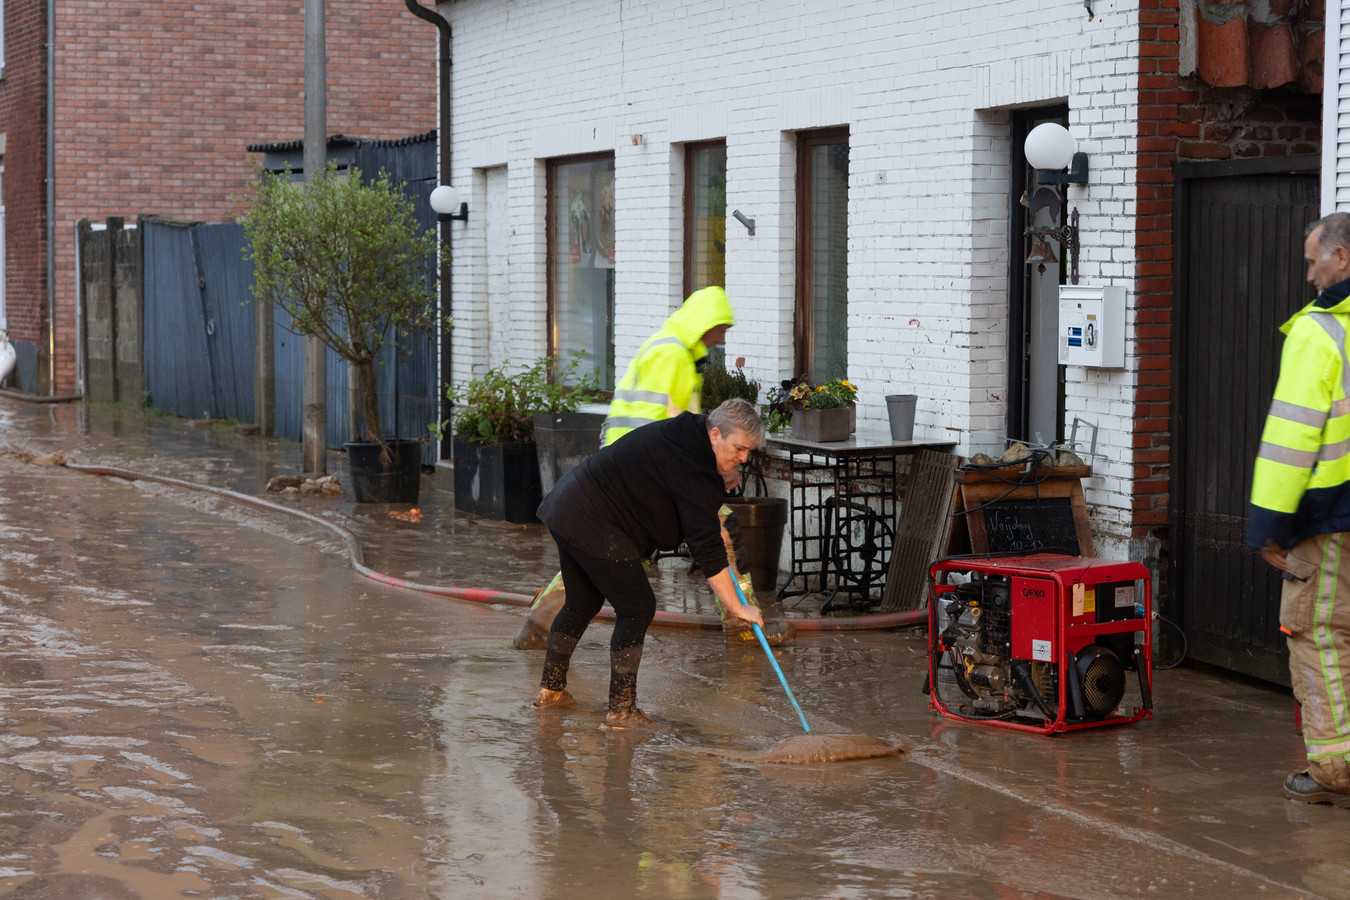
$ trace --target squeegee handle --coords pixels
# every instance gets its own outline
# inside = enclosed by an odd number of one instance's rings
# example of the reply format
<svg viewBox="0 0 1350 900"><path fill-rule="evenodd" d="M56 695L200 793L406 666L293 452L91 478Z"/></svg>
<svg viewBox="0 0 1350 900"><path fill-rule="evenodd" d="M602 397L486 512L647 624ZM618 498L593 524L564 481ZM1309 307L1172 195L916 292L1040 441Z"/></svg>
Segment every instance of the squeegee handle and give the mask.
<svg viewBox="0 0 1350 900"><path fill-rule="evenodd" d="M751 623L755 634L793 707L797 714L805 733L810 733L810 727L785 678L784 674L774 656L772 650L760 625L756 623ZM739 584L739 579L736 572L729 567L736 593L742 605L750 606Z"/></svg>

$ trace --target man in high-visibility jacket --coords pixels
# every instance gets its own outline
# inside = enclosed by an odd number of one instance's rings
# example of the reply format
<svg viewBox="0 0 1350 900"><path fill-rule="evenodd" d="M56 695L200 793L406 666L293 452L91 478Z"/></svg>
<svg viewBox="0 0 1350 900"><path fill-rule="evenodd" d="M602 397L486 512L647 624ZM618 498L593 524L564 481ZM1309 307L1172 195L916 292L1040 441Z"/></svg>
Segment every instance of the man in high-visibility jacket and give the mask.
<svg viewBox="0 0 1350 900"><path fill-rule="evenodd" d="M703 379L701 371L710 347L722 343L735 318L724 288L713 286L694 292L641 347L616 386L608 415L602 428L601 446L608 446L640 426L674 417L685 411L699 414ZM535 596L528 617L512 643L518 650L545 647L550 625L565 599L560 574ZM754 599L748 572L741 572L737 554L739 533L734 524L728 529L726 507L721 514L723 537L731 564L742 577L741 585L747 598ZM765 632L776 645L791 635L792 628L784 619L771 622ZM740 619L721 609L727 631L754 640L753 635ZM738 484L729 482L726 489L733 490Z"/></svg>
<svg viewBox="0 0 1350 900"><path fill-rule="evenodd" d="M1333 213L1310 225L1304 247L1308 281L1319 291L1317 298L1286 323L1279 377L1255 466L1247 543L1284 574L1279 627L1287 636L1292 684L1300 711L1309 769L1287 776L1283 790L1290 799L1350 808L1350 590L1350 560L1342 560L1350 546L1350 363L1347 359L1347 334L1350 329L1350 213Z"/></svg>

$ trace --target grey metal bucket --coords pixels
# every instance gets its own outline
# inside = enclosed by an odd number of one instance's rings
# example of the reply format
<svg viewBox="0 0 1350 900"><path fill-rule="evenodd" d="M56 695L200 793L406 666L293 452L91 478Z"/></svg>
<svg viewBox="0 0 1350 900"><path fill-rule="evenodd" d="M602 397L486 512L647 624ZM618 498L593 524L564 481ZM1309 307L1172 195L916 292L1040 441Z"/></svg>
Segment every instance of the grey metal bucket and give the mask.
<svg viewBox="0 0 1350 900"><path fill-rule="evenodd" d="M917 395L910 394L886 395L886 401L891 437L895 441L908 441L913 439L913 433Z"/></svg>

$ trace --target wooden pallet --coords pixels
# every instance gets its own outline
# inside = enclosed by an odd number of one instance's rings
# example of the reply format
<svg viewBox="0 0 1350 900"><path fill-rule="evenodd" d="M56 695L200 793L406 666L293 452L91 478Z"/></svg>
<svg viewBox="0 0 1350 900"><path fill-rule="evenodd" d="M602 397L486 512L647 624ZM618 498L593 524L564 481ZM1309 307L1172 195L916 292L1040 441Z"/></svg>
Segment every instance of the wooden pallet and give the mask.
<svg viewBox="0 0 1350 900"><path fill-rule="evenodd" d="M1022 465L992 470L960 469L955 472L956 487L952 503L953 523L948 537L946 554L1057 550L1080 556L1095 556L1081 479L1092 475L1090 466L1056 467L1048 473L1031 474Z"/></svg>
<svg viewBox="0 0 1350 900"><path fill-rule="evenodd" d="M953 476L961 457L944 451L922 450L915 454L906 488L904 501L897 516L894 540L888 565L879 612L888 613L922 609L927 601L928 568L944 547L951 522L950 511L956 486Z"/></svg>

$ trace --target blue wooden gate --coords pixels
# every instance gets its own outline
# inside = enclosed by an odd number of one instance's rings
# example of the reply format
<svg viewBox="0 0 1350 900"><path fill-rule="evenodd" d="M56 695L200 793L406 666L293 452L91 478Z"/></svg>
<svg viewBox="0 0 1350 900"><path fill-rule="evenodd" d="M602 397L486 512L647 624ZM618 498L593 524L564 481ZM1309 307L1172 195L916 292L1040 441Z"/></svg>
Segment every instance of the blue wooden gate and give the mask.
<svg viewBox="0 0 1350 900"><path fill-rule="evenodd" d="M247 422L254 421L254 302L251 295L253 267L245 258L246 239L241 225L231 223L183 224L146 216L139 221L144 230L145 386L154 407L185 417L229 418ZM386 341L376 373L382 426L388 436L423 438L441 410L437 372L438 335L419 335ZM427 199L435 183L435 135L425 135L404 141L357 142L352 163L370 178L383 169L406 184L418 222L433 230L437 221ZM274 309L275 435L298 442L302 436L302 339L289 330L289 317L280 309ZM352 437L348 408L349 371L347 362L327 351L327 440L330 447L340 447ZM433 442L428 442L422 458L430 466L439 458Z"/></svg>
<svg viewBox="0 0 1350 900"><path fill-rule="evenodd" d="M252 279L251 267L242 257L243 228L234 224L189 225L152 218L140 219L144 244L144 334L145 386L154 407L185 417L229 418L251 422L254 412L253 389L253 314L249 290Z"/></svg>

